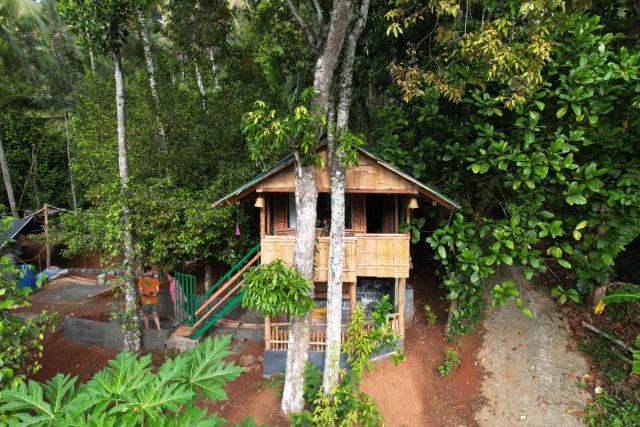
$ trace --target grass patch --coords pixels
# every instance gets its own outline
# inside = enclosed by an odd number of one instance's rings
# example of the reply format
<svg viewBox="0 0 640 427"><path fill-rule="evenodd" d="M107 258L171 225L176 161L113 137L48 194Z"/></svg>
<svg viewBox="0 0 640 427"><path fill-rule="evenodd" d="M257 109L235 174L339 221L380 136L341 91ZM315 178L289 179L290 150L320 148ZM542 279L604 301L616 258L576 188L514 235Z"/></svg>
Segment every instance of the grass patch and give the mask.
<svg viewBox="0 0 640 427"><path fill-rule="evenodd" d="M612 343L606 339L596 335L590 337L588 341L580 343L578 347L579 350L590 355L595 367L604 374L609 381L614 382L625 381L629 374L628 368L611 349ZM609 334L616 335L611 333Z"/></svg>

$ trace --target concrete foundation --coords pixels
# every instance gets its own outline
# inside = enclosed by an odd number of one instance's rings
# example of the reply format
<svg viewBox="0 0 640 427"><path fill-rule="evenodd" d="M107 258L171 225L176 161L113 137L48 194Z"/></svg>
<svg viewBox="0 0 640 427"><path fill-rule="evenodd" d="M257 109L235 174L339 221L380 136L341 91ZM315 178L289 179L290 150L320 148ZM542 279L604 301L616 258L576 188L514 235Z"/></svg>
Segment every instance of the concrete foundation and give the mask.
<svg viewBox="0 0 640 427"><path fill-rule="evenodd" d="M413 325L415 312L414 311L414 291L411 285L406 284L405 293L405 308L404 306L405 314L405 318L404 322L405 326L405 329Z"/></svg>
<svg viewBox="0 0 640 427"><path fill-rule="evenodd" d="M263 377L268 378L275 374L284 374L286 367L287 351L269 350L264 350L263 373ZM313 363L322 373L324 369L325 352L315 352L309 352L309 361ZM371 360L378 360L389 356L394 353L394 348L385 348L371 355ZM340 359L340 367L346 369L350 368L347 360L347 355L343 352ZM399 340L398 344L402 349L404 345L404 340Z"/></svg>
<svg viewBox="0 0 640 427"><path fill-rule="evenodd" d="M63 330L65 338L77 343L88 345L97 345L112 348L118 350L123 350L124 337L120 323L116 321L103 322L91 320L69 317L64 319ZM142 329L142 344L144 349L163 349L170 335L170 331L166 330L148 329Z"/></svg>

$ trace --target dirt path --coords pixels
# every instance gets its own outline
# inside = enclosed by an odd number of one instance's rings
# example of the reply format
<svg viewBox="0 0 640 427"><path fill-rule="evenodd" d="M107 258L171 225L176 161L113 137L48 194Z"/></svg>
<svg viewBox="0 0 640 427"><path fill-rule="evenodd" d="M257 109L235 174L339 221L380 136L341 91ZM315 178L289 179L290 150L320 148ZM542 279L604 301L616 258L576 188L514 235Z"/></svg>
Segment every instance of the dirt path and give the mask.
<svg viewBox="0 0 640 427"><path fill-rule="evenodd" d="M578 378L589 370L582 353L566 349L571 336L567 320L558 311L555 303L545 290L534 289L514 270L507 270L501 276L520 284L524 302L535 313L532 319L525 317L513 303L489 312L484 322L486 333L478 358L487 374L482 383L482 393L487 402L474 417L480 426L495 427L520 425L530 427L578 426L583 425L579 418L590 395L577 387Z"/></svg>

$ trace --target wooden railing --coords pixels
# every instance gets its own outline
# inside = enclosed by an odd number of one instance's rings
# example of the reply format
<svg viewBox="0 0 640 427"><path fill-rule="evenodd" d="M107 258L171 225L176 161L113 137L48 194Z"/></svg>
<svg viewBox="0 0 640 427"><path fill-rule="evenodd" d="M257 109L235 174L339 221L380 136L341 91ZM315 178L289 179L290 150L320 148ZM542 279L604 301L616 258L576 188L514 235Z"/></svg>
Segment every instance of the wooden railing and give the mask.
<svg viewBox="0 0 640 427"><path fill-rule="evenodd" d="M345 247L343 267L343 283L355 282L360 277L408 278L410 267L410 237L405 234L356 234L351 237L345 237ZM293 258L295 243L295 236L278 235L280 236L266 236L261 240L262 262L266 263L278 259L289 265L293 265ZM330 242L329 236L318 237L315 247L316 252L314 258L314 282L326 282L328 278L328 258Z"/></svg>
<svg viewBox="0 0 640 427"><path fill-rule="evenodd" d="M288 349L289 333L289 323L270 323L269 328L270 331L269 336L265 337L265 348L268 350L274 350L285 351ZM323 352L326 348L326 325L313 325L310 340L309 351L316 351ZM393 313L389 321L395 333L399 334L401 333L399 313ZM342 341L344 344L346 337L346 325L342 325ZM365 330L370 331L374 321L368 321L365 325Z"/></svg>

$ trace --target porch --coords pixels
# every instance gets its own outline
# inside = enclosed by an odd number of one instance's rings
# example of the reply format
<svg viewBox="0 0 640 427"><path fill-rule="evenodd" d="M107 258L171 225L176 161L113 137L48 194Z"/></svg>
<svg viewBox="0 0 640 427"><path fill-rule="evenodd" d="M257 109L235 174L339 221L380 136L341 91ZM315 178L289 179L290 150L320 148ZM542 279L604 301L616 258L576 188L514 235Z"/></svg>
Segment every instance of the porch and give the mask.
<svg viewBox="0 0 640 427"><path fill-rule="evenodd" d="M265 350L287 351L288 349L290 323L286 322L271 322L271 317L265 317ZM314 352L324 352L326 349L326 323L312 323L309 351ZM405 331L400 326L400 313L396 312L391 315L389 322L394 333L402 337ZM347 324L342 324L342 331L341 340L344 344L346 337ZM365 330L370 331L373 324L373 320L369 320L365 325Z"/></svg>

